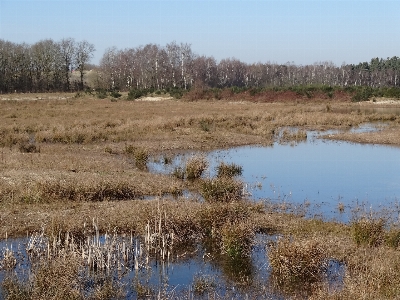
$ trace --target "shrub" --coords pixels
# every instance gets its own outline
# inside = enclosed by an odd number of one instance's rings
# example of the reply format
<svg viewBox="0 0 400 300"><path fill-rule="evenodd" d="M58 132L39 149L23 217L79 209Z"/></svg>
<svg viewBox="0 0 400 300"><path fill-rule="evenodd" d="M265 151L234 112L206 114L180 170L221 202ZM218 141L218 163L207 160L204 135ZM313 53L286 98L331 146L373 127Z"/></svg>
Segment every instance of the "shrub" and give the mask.
<svg viewBox="0 0 400 300"><path fill-rule="evenodd" d="M148 90L133 89L131 90L130 90L128 94L128 98L126 99L130 100L134 100L139 98L143 96L146 96L148 92L146 91Z"/></svg>
<svg viewBox="0 0 400 300"><path fill-rule="evenodd" d="M357 245L379 246L383 242L384 238L384 224L383 220L376 220L362 219L352 223L351 226L352 234L353 238Z"/></svg>
<svg viewBox="0 0 400 300"><path fill-rule="evenodd" d="M217 177L228 177L232 178L233 177L242 175L243 169L242 167L233 163L229 164L224 164L226 163L222 162L217 166L216 170L217 172Z"/></svg>
<svg viewBox="0 0 400 300"><path fill-rule="evenodd" d="M174 87L176 88L172 88L168 89L170 96L177 99L181 99L184 93L184 90L180 88Z"/></svg>
<svg viewBox="0 0 400 300"><path fill-rule="evenodd" d="M116 91L113 91L109 94L114 98L119 98L123 95L121 94L120 93Z"/></svg>
<svg viewBox="0 0 400 300"><path fill-rule="evenodd" d="M100 89L96 91L96 94L97 98L101 99L105 99L107 96L107 92L105 90L101 89Z"/></svg>
<svg viewBox="0 0 400 300"><path fill-rule="evenodd" d="M185 171L186 178L189 180L194 180L200 178L205 170L208 166L208 164L205 158L201 156L195 156L190 158L189 158L186 164Z"/></svg>
<svg viewBox="0 0 400 300"><path fill-rule="evenodd" d="M368 101L371 96L372 98L373 94L373 89L370 87L363 86L363 87L357 89L355 93L355 95L353 95L352 100L353 102Z"/></svg>
<svg viewBox="0 0 400 300"><path fill-rule="evenodd" d="M207 202L227 202L239 200L242 198L243 185L242 182L233 179L228 177L223 177L219 178L215 178L207 179L203 180L201 188L201 194Z"/></svg>

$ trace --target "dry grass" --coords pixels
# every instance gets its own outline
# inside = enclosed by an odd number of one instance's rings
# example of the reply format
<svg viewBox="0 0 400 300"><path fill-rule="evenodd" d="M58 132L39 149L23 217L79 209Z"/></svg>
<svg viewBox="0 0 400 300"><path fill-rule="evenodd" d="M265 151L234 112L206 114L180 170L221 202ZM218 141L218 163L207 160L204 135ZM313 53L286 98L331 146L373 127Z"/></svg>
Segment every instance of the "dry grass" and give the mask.
<svg viewBox="0 0 400 300"><path fill-rule="evenodd" d="M233 163L229 164L227 164L223 162L221 162L216 168L217 173L217 177L228 177L232 178L233 177L242 175L243 170L242 166L237 165Z"/></svg>
<svg viewBox="0 0 400 300"><path fill-rule="evenodd" d="M204 179L201 184L201 189L200 193L207 202L228 202L241 200L243 196L243 182L227 177L218 177L216 178L212 178Z"/></svg>
<svg viewBox="0 0 400 300"><path fill-rule="evenodd" d="M208 166L208 162L207 162L205 157L201 156L196 156L189 158L187 162L186 161L185 172L185 176L188 180L192 180L199 179Z"/></svg>
<svg viewBox="0 0 400 300"><path fill-rule="evenodd" d="M315 240L292 241L287 238L283 238L270 245L268 254L273 273L279 283L303 281L316 281L321 279L323 273L326 268L327 252L322 243Z"/></svg>

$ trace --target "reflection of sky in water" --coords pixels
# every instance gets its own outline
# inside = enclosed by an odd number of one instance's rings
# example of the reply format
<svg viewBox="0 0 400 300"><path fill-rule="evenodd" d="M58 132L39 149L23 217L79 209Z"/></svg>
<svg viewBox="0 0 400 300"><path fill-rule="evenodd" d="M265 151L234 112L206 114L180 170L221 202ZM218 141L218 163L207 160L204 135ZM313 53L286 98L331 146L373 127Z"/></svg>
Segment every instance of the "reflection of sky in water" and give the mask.
<svg viewBox="0 0 400 300"><path fill-rule="evenodd" d="M298 204L308 202L312 205L322 206L317 211L327 217L336 217L338 203L342 203L349 208L362 203L374 210L378 210L382 207L397 202L400 197L400 148L386 146L358 144L345 142L316 139L314 133L310 133L308 141L296 145L288 144L283 145L276 143L271 147L261 147L247 146L224 150L213 151L208 156L210 166L206 176L214 176L216 166L222 161L229 163L233 162L243 167L242 179L246 182L249 191L255 200L268 198L274 201L286 201ZM179 156L175 161L174 166L182 164L187 157ZM339 217L345 221L351 216L347 215ZM360 127L360 131L364 131L369 128Z"/></svg>
<svg viewBox="0 0 400 300"><path fill-rule="evenodd" d="M313 143L301 143L296 146L276 144L270 148L243 147L228 151L222 151L211 153L212 157L244 166L243 176L245 181L251 184L257 182L262 184L262 190L252 189L252 194L255 199L263 198L280 199L290 197L289 201L302 202L306 200L317 203L328 202L335 205L341 202L347 205L352 204L354 200L364 201L376 208L380 205L395 201L400 194L400 149L391 147L355 144L343 142L317 141Z"/></svg>

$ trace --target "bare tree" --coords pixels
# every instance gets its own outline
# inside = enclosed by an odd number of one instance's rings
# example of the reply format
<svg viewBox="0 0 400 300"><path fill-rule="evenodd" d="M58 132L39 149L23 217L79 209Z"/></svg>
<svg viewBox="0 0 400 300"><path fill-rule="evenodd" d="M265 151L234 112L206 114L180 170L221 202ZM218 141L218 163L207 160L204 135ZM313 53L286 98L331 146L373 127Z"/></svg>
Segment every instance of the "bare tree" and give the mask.
<svg viewBox="0 0 400 300"><path fill-rule="evenodd" d="M90 61L93 56L95 49L94 45L84 40L85 41L78 42L76 45L75 51L74 62L76 66L80 73L80 89L83 90L84 84L83 80L84 72L86 64Z"/></svg>
<svg viewBox="0 0 400 300"><path fill-rule="evenodd" d="M63 72L65 81L64 82L64 89L68 91L69 89L70 91L70 73L72 66L75 50L75 40L71 38L69 38L61 40L60 45L60 50L63 61Z"/></svg>

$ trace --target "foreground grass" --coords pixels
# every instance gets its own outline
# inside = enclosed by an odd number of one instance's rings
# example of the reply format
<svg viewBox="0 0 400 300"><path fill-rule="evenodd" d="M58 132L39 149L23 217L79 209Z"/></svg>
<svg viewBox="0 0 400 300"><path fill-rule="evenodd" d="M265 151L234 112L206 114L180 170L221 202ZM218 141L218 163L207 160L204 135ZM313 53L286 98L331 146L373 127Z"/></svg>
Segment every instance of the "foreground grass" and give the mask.
<svg viewBox="0 0 400 300"><path fill-rule="evenodd" d="M368 122L385 122L390 125L378 134L370 133L332 137L366 142L400 144L399 117L390 113L384 114L353 112L359 104L316 101L284 103L262 103L215 101L188 102L172 100L153 102L116 101L61 96L57 99L48 99L41 95L41 100L20 100L0 101L0 227L0 238L23 236L39 231L48 236L71 234L78 237L97 232L85 226L94 222L99 233L114 232L145 236L148 226L157 227L155 222L162 217L163 233L174 233L175 245L210 241L218 253L231 259L248 255L251 250L254 233L278 234L288 239L274 245L276 253L287 255L295 249L301 258L309 252L318 254L317 264L328 258L334 258L346 264L346 277L342 289L333 291L318 280L312 283L307 293L308 298L357 299L395 298L400 292L400 258L396 230L389 232L388 224L374 223L370 226L326 222L316 219L308 220L298 215L281 212L267 205L253 203L241 199L241 184L232 177L241 173L240 166L221 165L216 178L201 179L206 163L201 156L194 159L183 169L174 176L150 173L147 169L147 162L154 158L167 163L176 152L191 150L205 150L251 144L268 145L281 138L283 143L303 141L306 137L306 130L342 129ZM38 270L38 280L29 287L22 287L14 281L6 281L6 287L11 292L23 292L28 295L25 299L47 297L42 289L47 277L66 263L57 259ZM92 298L108 299L107 292L120 292L112 282L92 294ZM297 297L300 289L282 288L287 282L278 277L277 286L286 297ZM205 203L179 196L184 189L194 190L206 198ZM72 269L64 274L73 281L81 265L69 263ZM258 296L256 292L270 289L265 282L247 294ZM200 278L198 290L207 290L213 284ZM80 298L79 290L61 285L71 293L71 298ZM282 265L282 273L290 275L290 266ZM286 130L279 136L282 128L296 127L298 131ZM373 232L358 232L372 226ZM313 266L313 274L318 274L320 268ZM362 242L375 235L373 242ZM59 274L62 282L68 280ZM167 194L176 199L165 198Z"/></svg>

